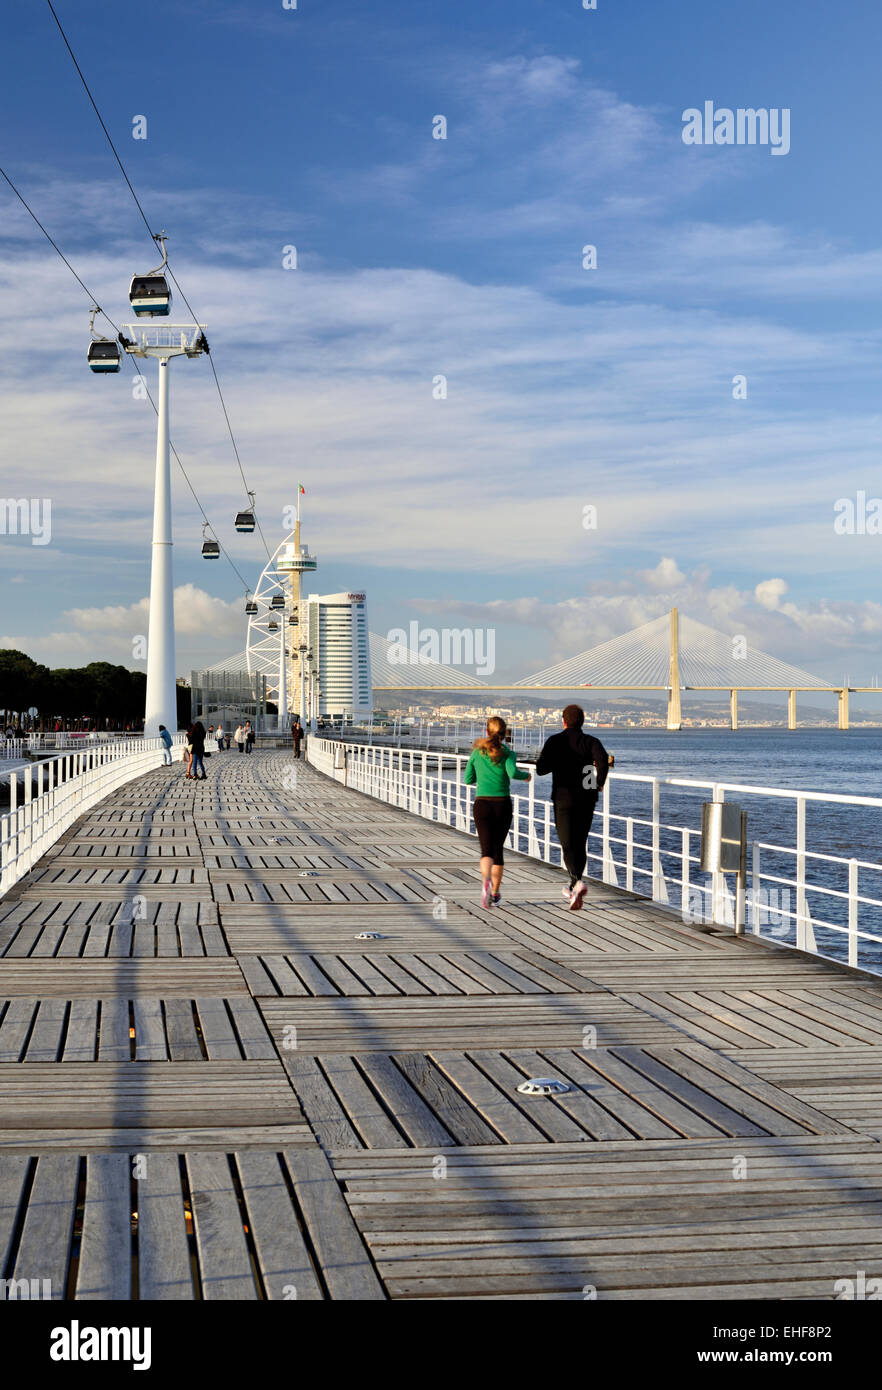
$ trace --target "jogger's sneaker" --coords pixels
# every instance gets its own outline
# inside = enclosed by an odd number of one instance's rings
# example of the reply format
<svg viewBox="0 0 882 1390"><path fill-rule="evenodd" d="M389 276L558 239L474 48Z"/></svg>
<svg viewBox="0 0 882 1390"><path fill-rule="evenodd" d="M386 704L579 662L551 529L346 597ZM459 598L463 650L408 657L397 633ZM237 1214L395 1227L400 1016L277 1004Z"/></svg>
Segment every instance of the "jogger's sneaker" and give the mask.
<svg viewBox="0 0 882 1390"><path fill-rule="evenodd" d="M587 889L586 885L581 880L574 885L570 897L569 907L571 911L581 910L583 904L583 900Z"/></svg>
<svg viewBox="0 0 882 1390"><path fill-rule="evenodd" d="M563 897L569 901L571 897L573 889L573 885L567 887L563 887L561 891Z"/></svg>
<svg viewBox="0 0 882 1390"><path fill-rule="evenodd" d="M492 905L495 907L500 905L501 899L501 894L502 893L498 892L491 895Z"/></svg>
<svg viewBox="0 0 882 1390"><path fill-rule="evenodd" d="M490 881L486 880L483 884L482 891L482 906L486 909L491 907L492 903L492 890Z"/></svg>

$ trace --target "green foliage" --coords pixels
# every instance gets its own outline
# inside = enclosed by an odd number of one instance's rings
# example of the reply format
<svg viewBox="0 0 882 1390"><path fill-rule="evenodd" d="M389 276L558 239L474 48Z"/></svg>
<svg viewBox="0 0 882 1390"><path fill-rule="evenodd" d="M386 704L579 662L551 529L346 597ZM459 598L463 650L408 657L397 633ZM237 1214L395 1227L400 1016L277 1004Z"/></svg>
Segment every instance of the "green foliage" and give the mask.
<svg viewBox="0 0 882 1390"><path fill-rule="evenodd" d="M20 716L32 707L38 709L40 720L45 723L59 718L66 723L85 721L102 724L108 722L113 728L143 720L146 683L146 674L105 662L93 662L81 668L59 668L52 670L35 662L24 653L10 649L0 649L0 707L7 721L14 716ZM189 712L189 689L182 692Z"/></svg>
<svg viewBox="0 0 882 1390"><path fill-rule="evenodd" d="M25 654L14 649L0 649L0 707L8 713L25 711L32 707L40 708L40 703L45 700L51 674L47 668L35 662Z"/></svg>

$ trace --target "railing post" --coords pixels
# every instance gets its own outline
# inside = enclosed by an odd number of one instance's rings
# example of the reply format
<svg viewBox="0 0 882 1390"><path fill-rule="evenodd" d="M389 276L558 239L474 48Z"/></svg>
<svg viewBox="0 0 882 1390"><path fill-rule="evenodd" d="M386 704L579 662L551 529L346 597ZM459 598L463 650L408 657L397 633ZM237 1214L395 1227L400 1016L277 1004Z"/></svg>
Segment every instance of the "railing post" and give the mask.
<svg viewBox="0 0 882 1390"><path fill-rule="evenodd" d="M685 827L681 832L681 912L684 922L691 921L690 890L690 831Z"/></svg>
<svg viewBox="0 0 882 1390"><path fill-rule="evenodd" d="M23 827L26 847L25 854L26 871L30 871L33 863L33 836L32 832L33 810L31 801L32 793L32 770L30 766L24 768L23 785Z"/></svg>
<svg viewBox="0 0 882 1390"><path fill-rule="evenodd" d="M44 771L42 761L36 767L36 801L35 805L37 825L37 843L40 854L42 851L42 843L44 832L46 828L46 807L43 799L44 787Z"/></svg>
<svg viewBox="0 0 882 1390"><path fill-rule="evenodd" d="M750 909L752 916L751 930L757 935L761 935L761 880L760 847L759 842L755 840L752 846L752 865L751 878Z"/></svg>
<svg viewBox="0 0 882 1390"><path fill-rule="evenodd" d="M797 897L796 948L805 951L807 938L807 918L806 914L807 904L805 888L805 874L806 864L805 823L806 803L804 797L798 797L797 802L797 832L796 855Z"/></svg>
<svg viewBox="0 0 882 1390"><path fill-rule="evenodd" d="M848 878L848 964L853 967L858 968L858 953L859 941L857 933L858 929L858 861L854 858L849 860Z"/></svg>
<svg viewBox="0 0 882 1390"><path fill-rule="evenodd" d="M546 862L551 863L551 802L547 799L545 803L544 834L544 857Z"/></svg>
<svg viewBox="0 0 882 1390"><path fill-rule="evenodd" d="M633 892L634 870L633 847L633 817L626 817L626 877L625 886L627 891Z"/></svg>
<svg viewBox="0 0 882 1390"><path fill-rule="evenodd" d="M662 889L662 878L660 848L660 784L658 778L652 778L652 896L654 901L662 901L664 897Z"/></svg>
<svg viewBox="0 0 882 1390"><path fill-rule="evenodd" d="M712 872L711 901L711 922L715 924L725 924L725 917L723 909L724 874L718 870ZM713 788L712 800L716 803L722 803L725 798L725 793L716 783Z"/></svg>
<svg viewBox="0 0 882 1390"><path fill-rule="evenodd" d="M602 874L603 882L607 884L616 882L611 860L610 847L610 784L608 779L602 794L603 798L602 819Z"/></svg>
<svg viewBox="0 0 882 1390"><path fill-rule="evenodd" d="M538 845L535 826L535 781L532 774L528 786L527 808L528 822L527 854L538 858Z"/></svg>

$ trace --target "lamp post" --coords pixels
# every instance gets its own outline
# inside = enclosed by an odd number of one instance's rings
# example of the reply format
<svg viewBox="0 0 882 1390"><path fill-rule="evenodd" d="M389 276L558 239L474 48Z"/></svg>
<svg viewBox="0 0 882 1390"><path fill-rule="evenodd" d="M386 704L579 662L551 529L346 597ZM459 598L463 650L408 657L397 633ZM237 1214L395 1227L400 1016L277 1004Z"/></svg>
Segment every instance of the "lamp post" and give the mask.
<svg viewBox="0 0 882 1390"><path fill-rule="evenodd" d="M173 540L172 525L169 426L169 362L173 356L197 357L208 349L202 325L151 325L147 328L143 323L124 325L130 337L125 340L126 351L132 356L159 359L159 379L153 532L152 541L144 737L156 737L161 723L172 732L178 728L175 668L174 598L172 551Z"/></svg>
<svg viewBox="0 0 882 1390"><path fill-rule="evenodd" d="M287 666L288 650L286 644L286 622L284 616L280 625L279 691L278 696L277 729L280 734L286 732L288 721Z"/></svg>
<svg viewBox="0 0 882 1390"><path fill-rule="evenodd" d="M308 723L308 719L306 703L306 664L305 659L308 648L306 642L301 642L298 649L300 656L299 662L300 676L300 716L305 728Z"/></svg>

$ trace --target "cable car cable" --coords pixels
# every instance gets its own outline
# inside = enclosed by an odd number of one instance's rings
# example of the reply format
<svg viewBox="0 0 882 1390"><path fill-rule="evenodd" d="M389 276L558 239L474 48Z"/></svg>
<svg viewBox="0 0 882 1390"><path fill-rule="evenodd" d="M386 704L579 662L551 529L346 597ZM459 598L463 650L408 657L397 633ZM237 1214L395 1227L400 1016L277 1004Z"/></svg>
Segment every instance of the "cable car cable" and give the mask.
<svg viewBox="0 0 882 1390"><path fill-rule="evenodd" d="M87 82L69 42L51 0L47 0L48 6L91 104L102 128L119 167L132 195L149 235L153 238L153 233L145 213L101 115Z"/></svg>
<svg viewBox="0 0 882 1390"><path fill-rule="evenodd" d="M155 236L145 212L105 123L51 0L47 0L47 4L109 145L140 214L151 240L155 243ZM218 376L211 355L207 354L239 469L247 495L249 491L247 482ZM195 322L198 323L198 319L170 266L168 273ZM259 522L256 517L257 529L269 559L271 554Z"/></svg>
<svg viewBox="0 0 882 1390"><path fill-rule="evenodd" d="M48 231L38 218L3 168L0 166L0 174L45 237L89 297L92 303L111 325L117 333L121 331L107 313L98 305L98 301L81 278Z"/></svg>
<svg viewBox="0 0 882 1390"><path fill-rule="evenodd" d="M46 239L93 304L120 336L121 330L105 311L99 307L97 298L81 278L59 246L32 209L4 169L0 165L0 174ZM174 445L170 440L170 449L175 458L204 521L211 525L209 519ZM126 354L136 375L140 377L147 397L157 416L158 408L143 376L138 369L129 353ZM223 545L219 541L220 549L245 590L247 586L243 577Z"/></svg>

